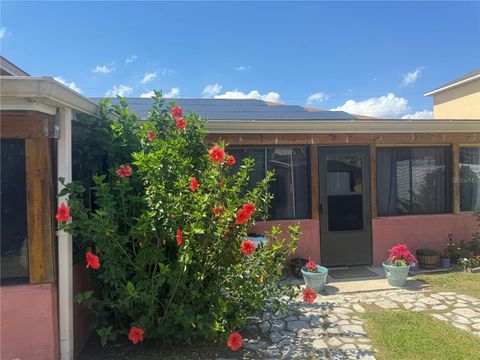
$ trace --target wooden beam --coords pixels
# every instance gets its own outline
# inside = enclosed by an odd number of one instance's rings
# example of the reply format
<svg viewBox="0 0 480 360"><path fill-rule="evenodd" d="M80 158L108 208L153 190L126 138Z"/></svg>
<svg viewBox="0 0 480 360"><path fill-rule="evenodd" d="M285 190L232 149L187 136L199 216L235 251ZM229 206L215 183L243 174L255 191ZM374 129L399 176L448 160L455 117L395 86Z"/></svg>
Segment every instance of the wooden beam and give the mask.
<svg viewBox="0 0 480 360"><path fill-rule="evenodd" d="M460 213L460 176L459 172L460 162L460 147L458 143L452 144L452 203L452 207L453 213L457 214Z"/></svg>
<svg viewBox="0 0 480 360"><path fill-rule="evenodd" d="M377 176L376 153L376 145L371 143L370 148L370 179L371 185L370 183L371 203L371 215L372 219L377 218L378 214L377 203Z"/></svg>
<svg viewBox="0 0 480 360"><path fill-rule="evenodd" d="M221 139L231 145L304 145L308 144L325 145L367 145L371 144L396 146L395 145L405 146L412 145L447 145L453 143L471 144L480 143L480 132L473 133L434 133L436 134L419 133L415 134L405 133L391 134L393 133L381 134L276 134L209 134L207 142L213 142Z"/></svg>
<svg viewBox="0 0 480 360"><path fill-rule="evenodd" d="M1 138L50 138L58 138L58 132L55 125L55 116L31 111L0 111L0 132Z"/></svg>
<svg viewBox="0 0 480 360"><path fill-rule="evenodd" d="M319 190L318 167L318 147L311 144L310 148L311 178L311 218L319 220Z"/></svg>
<svg viewBox="0 0 480 360"><path fill-rule="evenodd" d="M55 278L54 263L54 236L53 213L53 190L51 145L48 139L27 139L25 143L27 195L27 211L30 283L34 284L54 282Z"/></svg>

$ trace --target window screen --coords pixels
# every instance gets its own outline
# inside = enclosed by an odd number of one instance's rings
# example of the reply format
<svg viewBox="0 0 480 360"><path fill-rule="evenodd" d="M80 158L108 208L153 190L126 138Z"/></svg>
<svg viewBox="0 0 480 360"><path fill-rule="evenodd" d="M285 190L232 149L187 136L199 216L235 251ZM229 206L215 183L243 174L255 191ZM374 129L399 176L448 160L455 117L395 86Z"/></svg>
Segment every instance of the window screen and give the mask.
<svg viewBox="0 0 480 360"><path fill-rule="evenodd" d="M480 147L460 148L460 167L459 171L460 181L460 207L461 211L471 211L480 210Z"/></svg>

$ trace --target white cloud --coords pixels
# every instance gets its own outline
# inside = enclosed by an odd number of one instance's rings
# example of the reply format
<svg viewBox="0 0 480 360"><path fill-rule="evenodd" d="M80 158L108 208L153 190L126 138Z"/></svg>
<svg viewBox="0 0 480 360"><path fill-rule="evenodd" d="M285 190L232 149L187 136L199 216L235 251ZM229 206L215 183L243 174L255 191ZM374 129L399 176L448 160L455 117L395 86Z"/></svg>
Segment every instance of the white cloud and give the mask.
<svg viewBox="0 0 480 360"><path fill-rule="evenodd" d="M180 94L180 89L177 87L173 88L171 88L171 90L163 95L166 98L178 98Z"/></svg>
<svg viewBox="0 0 480 360"><path fill-rule="evenodd" d="M0 30L0 39L4 38L7 32L7 31L6 27L1 27Z"/></svg>
<svg viewBox="0 0 480 360"><path fill-rule="evenodd" d="M411 72L405 73L407 74L402 74L403 79L401 85L401 86L405 87L414 84L418 78L419 78L422 71L422 70L420 67Z"/></svg>
<svg viewBox="0 0 480 360"><path fill-rule="evenodd" d="M142 84L146 84L146 83L151 81L155 79L157 76L157 72L153 72L149 73L146 73L141 81Z"/></svg>
<svg viewBox="0 0 480 360"><path fill-rule="evenodd" d="M107 65L102 66L98 66L98 64L92 71L92 72L97 73L106 74L114 71L116 70L112 67Z"/></svg>
<svg viewBox="0 0 480 360"><path fill-rule="evenodd" d="M415 112L415 113L402 116L402 119L432 119L433 117L433 111L427 110L426 109L424 110Z"/></svg>
<svg viewBox="0 0 480 360"><path fill-rule="evenodd" d="M140 97L143 98L150 98L154 96L154 91L152 90L153 91L149 91L141 94Z"/></svg>
<svg viewBox="0 0 480 360"><path fill-rule="evenodd" d="M312 94L306 99L306 104L309 105L315 104L316 103L318 104L328 99L329 97L329 95L324 92L320 92Z"/></svg>
<svg viewBox="0 0 480 360"><path fill-rule="evenodd" d="M365 115L370 116L388 118L397 117L410 111L407 100L401 97L397 97L394 93L389 93L383 96L370 98L362 101L348 100L342 105L336 108L330 109L333 111L344 111L353 114Z"/></svg>
<svg viewBox="0 0 480 360"><path fill-rule="evenodd" d="M232 68L237 71L246 71L250 70L251 66L249 65L243 65L239 66Z"/></svg>
<svg viewBox="0 0 480 360"><path fill-rule="evenodd" d="M123 84L118 86L113 86L113 88L107 91L105 94L106 97L114 97L118 95L123 97L128 95L132 93L133 92L133 88Z"/></svg>
<svg viewBox="0 0 480 360"><path fill-rule="evenodd" d="M203 91L201 95L205 98L210 98L220 93L222 88L222 86L216 83L215 84L211 84L206 86Z"/></svg>
<svg viewBox="0 0 480 360"><path fill-rule="evenodd" d="M135 55L131 55L127 57L125 61L125 63L130 63L134 62L139 58Z"/></svg>
<svg viewBox="0 0 480 360"><path fill-rule="evenodd" d="M248 93L246 93L236 90L228 91L223 94L215 95L214 98L219 99L255 99L273 102L280 102L280 94L274 92L270 92L266 94L260 94L257 90L253 90Z"/></svg>
<svg viewBox="0 0 480 360"><path fill-rule="evenodd" d="M74 82L69 82L64 79L65 78L59 77L53 77L55 78L53 79L62 84L79 93L82 93L82 91L79 87L78 88Z"/></svg>

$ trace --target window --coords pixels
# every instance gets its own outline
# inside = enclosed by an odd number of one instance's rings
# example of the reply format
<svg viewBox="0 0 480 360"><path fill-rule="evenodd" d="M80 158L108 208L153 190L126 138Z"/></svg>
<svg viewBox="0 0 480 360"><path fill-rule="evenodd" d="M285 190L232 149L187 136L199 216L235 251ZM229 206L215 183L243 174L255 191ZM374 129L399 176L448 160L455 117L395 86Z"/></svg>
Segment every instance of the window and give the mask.
<svg viewBox="0 0 480 360"><path fill-rule="evenodd" d="M271 191L274 197L271 203L269 218L278 220L281 219L304 219L310 217L310 201L309 182L308 149L305 145L296 147L268 147L234 148L228 150L230 154L234 155L237 161L236 166L240 164L245 157L253 158L255 162L255 168L251 176L251 186L265 177L266 171L274 171L275 175L274 180L271 184Z"/></svg>
<svg viewBox="0 0 480 360"><path fill-rule="evenodd" d="M445 147L400 147L398 148L381 148L377 150L377 186L378 214L382 216L408 214L429 214L450 212L451 197L450 174L450 149Z"/></svg>
<svg viewBox="0 0 480 360"><path fill-rule="evenodd" d="M480 147L460 148L460 167L459 171L460 181L460 211L469 211L480 210Z"/></svg>
<svg viewBox="0 0 480 360"><path fill-rule="evenodd" d="M24 281L28 279L28 255L27 222L26 195L25 140L10 140L2 139L1 142L1 279L2 283Z"/></svg>

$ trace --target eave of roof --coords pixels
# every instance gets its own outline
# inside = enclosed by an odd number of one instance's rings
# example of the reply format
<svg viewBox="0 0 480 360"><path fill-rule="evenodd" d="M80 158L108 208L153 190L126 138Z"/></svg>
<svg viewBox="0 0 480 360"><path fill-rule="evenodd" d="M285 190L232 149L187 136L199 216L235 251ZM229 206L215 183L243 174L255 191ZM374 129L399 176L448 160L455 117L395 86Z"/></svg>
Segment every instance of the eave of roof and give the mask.
<svg viewBox="0 0 480 360"><path fill-rule="evenodd" d="M424 94L424 96L431 96L450 89L461 85L475 80L480 79L480 69L478 69L452 81Z"/></svg>
<svg viewBox="0 0 480 360"><path fill-rule="evenodd" d="M98 105L71 89L56 81L50 77L9 76L8 76L0 76L0 94L1 98L0 105L0 109L5 110L25 110L29 109L46 112L57 107L68 107L80 112L96 116L98 116Z"/></svg>

